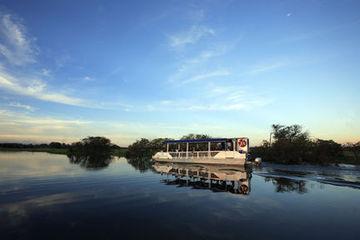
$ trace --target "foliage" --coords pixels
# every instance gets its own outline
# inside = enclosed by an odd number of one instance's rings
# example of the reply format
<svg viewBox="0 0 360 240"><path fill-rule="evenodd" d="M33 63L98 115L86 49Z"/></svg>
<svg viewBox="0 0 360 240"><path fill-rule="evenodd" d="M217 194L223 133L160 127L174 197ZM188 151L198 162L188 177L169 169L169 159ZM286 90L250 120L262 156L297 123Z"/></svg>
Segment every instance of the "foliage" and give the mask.
<svg viewBox="0 0 360 240"><path fill-rule="evenodd" d="M264 140L262 146L252 148L251 150L253 157L261 157L266 161L291 164L292 163L313 163L322 164L346 162L347 160L344 154L343 147L332 140L321 140L323 139L310 140L308 132L302 130L302 127L298 125L285 126L279 125L272 125L272 133L274 141L270 144L268 141Z"/></svg>
<svg viewBox="0 0 360 240"><path fill-rule="evenodd" d="M66 149L48 148L25 148L27 147L21 148L8 148L0 147L0 151L6 151L15 152L19 151L34 152L44 152L54 154L62 154L66 155L68 152L68 150Z"/></svg>
<svg viewBox="0 0 360 240"><path fill-rule="evenodd" d="M297 163L307 161L309 157L309 151L312 145L307 132L302 131L301 126L297 125L288 126L276 125L272 125L273 130L274 142L271 146L270 151L270 159L275 159L280 162L293 163Z"/></svg>
<svg viewBox="0 0 360 240"><path fill-rule="evenodd" d="M335 162L339 159L343 157L343 150L341 145L337 143L332 140L326 140L318 139L314 142L312 152L312 161L314 161L318 163L322 163Z"/></svg>
<svg viewBox="0 0 360 240"><path fill-rule="evenodd" d="M11 149L11 148L16 149L24 149L22 148L31 149L67 149L69 146L69 144L62 143L56 142L52 142L49 144L44 143L40 144L33 144L15 143L0 143L0 148L4 148Z"/></svg>
<svg viewBox="0 0 360 240"><path fill-rule="evenodd" d="M165 138L158 138L151 140L151 141L145 138L141 138L143 139L138 140L129 146L127 151L125 155L127 159L134 159L151 160L151 157L157 152L165 149L165 146L164 141L169 140Z"/></svg>
<svg viewBox="0 0 360 240"><path fill-rule="evenodd" d="M112 157L112 145L110 140L106 138L102 137L87 137L78 142L73 143L70 147L68 153L69 158L71 163L79 164L84 167L89 168L102 168L107 166L110 164Z"/></svg>
<svg viewBox="0 0 360 240"><path fill-rule="evenodd" d="M166 150L166 144L164 143L166 140L170 140L172 139L164 138L158 138L151 140L151 141L145 138L141 138L143 139L138 140L129 146L125 156L129 159L139 159L143 160L150 161L153 155L157 152ZM199 139L210 138L210 136L202 134L189 134L184 136L180 139ZM199 146L201 145L200 143Z"/></svg>
<svg viewBox="0 0 360 240"><path fill-rule="evenodd" d="M360 141L356 143L349 143L345 144L343 148L344 148L344 152L350 159L354 159L355 162L359 163L360 161Z"/></svg>
<svg viewBox="0 0 360 240"><path fill-rule="evenodd" d="M69 144L62 143L56 142L52 142L49 144L44 144L46 143L38 144L33 144L13 143L0 143L0 150L3 151L21 151L40 152L44 152L58 154L67 154L67 149L69 146Z"/></svg>
<svg viewBox="0 0 360 240"><path fill-rule="evenodd" d="M204 134L196 134L190 133L192 134L185 135L180 139L185 140L189 140L202 139L206 139L211 138L211 136ZM197 143L191 147L190 152L191 150L198 151L207 151L208 149L208 143ZM186 149L185 144L183 144L179 146L183 152ZM210 143L212 144L212 148L214 149L214 146L218 143ZM185 146L182 146L183 145Z"/></svg>
<svg viewBox="0 0 360 240"><path fill-rule="evenodd" d="M113 145L112 150L113 157L114 156L120 157L124 157L126 156L127 148L121 147L117 147L119 146L115 147Z"/></svg>
<svg viewBox="0 0 360 240"><path fill-rule="evenodd" d="M187 135L185 135L182 137L180 138L183 140L190 140L199 139L203 139L212 138L208 135L204 134L195 134L191 133Z"/></svg>

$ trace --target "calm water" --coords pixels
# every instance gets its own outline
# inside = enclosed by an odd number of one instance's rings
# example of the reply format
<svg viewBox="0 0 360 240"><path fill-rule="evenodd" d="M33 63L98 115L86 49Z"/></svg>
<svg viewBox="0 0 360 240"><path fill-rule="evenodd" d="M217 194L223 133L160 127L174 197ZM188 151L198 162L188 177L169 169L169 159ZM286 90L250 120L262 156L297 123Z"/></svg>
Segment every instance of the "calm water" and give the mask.
<svg viewBox="0 0 360 240"><path fill-rule="evenodd" d="M261 168L250 171L244 169L157 165L150 169L135 164L131 165L124 159L116 159L107 167L95 170L71 164L65 156L42 153L0 153L0 239L82 239L86 238L111 239L295 239L315 238L324 239L360 239L360 169L352 166L330 167L322 168L307 166L297 166L265 165Z"/></svg>

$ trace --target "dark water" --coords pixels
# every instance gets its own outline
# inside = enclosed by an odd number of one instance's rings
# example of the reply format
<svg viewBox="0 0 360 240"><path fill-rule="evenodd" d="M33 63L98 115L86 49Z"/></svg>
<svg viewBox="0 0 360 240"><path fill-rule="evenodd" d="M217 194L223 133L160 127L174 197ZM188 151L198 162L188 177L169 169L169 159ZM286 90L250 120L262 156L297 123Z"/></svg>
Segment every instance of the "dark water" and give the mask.
<svg viewBox="0 0 360 240"><path fill-rule="evenodd" d="M124 159L117 159L104 169L92 170L70 163L65 156L42 153L0 153L0 239L237 239L360 239L360 169L352 166L331 167L295 166L290 167L268 164L259 169L222 168L186 166L159 166L149 169L136 163L130 164Z"/></svg>

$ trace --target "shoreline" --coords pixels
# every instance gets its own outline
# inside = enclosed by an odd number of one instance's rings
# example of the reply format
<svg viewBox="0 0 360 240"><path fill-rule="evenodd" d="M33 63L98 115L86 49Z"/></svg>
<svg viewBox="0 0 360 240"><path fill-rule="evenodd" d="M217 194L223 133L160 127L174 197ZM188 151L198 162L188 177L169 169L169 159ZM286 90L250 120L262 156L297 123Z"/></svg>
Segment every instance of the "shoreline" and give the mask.
<svg viewBox="0 0 360 240"><path fill-rule="evenodd" d="M62 149L44 148L0 148L0 152L44 152L52 154L59 154L66 155L68 151L68 149Z"/></svg>
<svg viewBox="0 0 360 240"><path fill-rule="evenodd" d="M67 155L68 153L68 149L64 149L48 148L0 148L0 153L3 152L43 152L51 154L56 154ZM119 157L124 157L125 155L126 150L121 148L122 149L115 150L112 155Z"/></svg>

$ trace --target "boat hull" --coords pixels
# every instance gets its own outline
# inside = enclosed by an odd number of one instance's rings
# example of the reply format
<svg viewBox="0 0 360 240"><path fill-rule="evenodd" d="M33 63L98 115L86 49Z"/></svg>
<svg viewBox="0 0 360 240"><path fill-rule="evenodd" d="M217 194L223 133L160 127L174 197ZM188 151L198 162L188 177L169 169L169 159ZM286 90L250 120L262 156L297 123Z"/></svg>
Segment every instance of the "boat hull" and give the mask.
<svg viewBox="0 0 360 240"><path fill-rule="evenodd" d="M201 164L205 164L228 165L246 165L246 160L247 154L241 153L234 151L218 151L213 153L206 152L192 153L185 153L175 152L171 153L167 152L159 152L154 155L152 159L158 162L171 163L180 163ZM188 155L192 156L194 157L188 157ZM202 154L207 156L201 156Z"/></svg>
<svg viewBox="0 0 360 240"><path fill-rule="evenodd" d="M198 164L203 164L222 165L237 165L241 166L246 164L246 160L244 159L220 159L208 158L194 159L186 158L178 159L174 158L172 159L155 159L153 160L157 162L168 163L179 163Z"/></svg>

